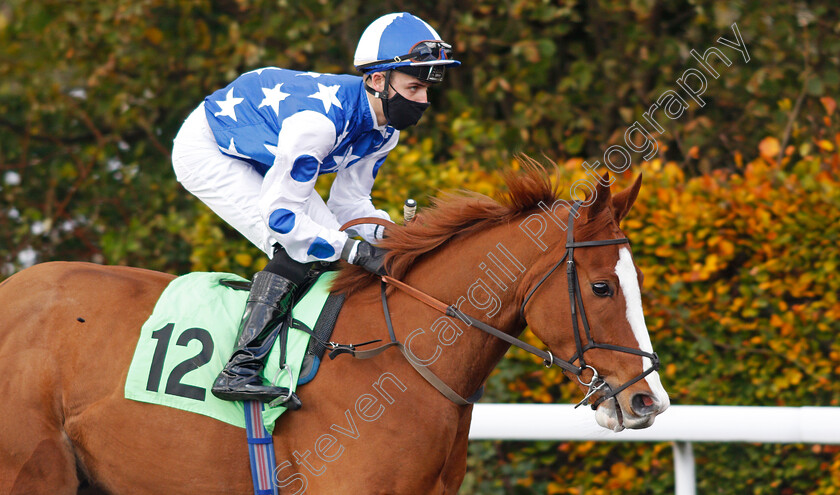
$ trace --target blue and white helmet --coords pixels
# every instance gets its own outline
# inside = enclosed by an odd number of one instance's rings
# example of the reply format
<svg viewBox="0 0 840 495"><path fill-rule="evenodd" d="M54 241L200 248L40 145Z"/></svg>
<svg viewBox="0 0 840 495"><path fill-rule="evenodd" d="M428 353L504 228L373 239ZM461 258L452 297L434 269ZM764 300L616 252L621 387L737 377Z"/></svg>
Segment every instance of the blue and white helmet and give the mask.
<svg viewBox="0 0 840 495"><path fill-rule="evenodd" d="M427 23L414 15L404 12L387 14L377 19L366 28L361 37L354 56L354 64L357 70L366 73L395 69L428 82L442 82L446 65L456 66L461 64L452 58L452 50L450 45L442 40L437 32Z"/></svg>

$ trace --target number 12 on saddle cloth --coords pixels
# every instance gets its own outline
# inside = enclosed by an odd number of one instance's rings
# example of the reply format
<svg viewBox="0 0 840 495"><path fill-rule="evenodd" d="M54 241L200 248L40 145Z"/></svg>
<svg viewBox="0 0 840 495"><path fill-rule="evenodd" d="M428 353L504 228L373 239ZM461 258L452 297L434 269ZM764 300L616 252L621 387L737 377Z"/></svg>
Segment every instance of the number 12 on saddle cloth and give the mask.
<svg viewBox="0 0 840 495"><path fill-rule="evenodd" d="M172 407L208 416L245 429L244 408L243 403L220 400L210 393L211 385L233 351L238 329L248 295L247 291L233 289L220 284L222 280L248 282L237 275L226 273L196 272L176 278L166 288L156 304L152 314L142 327L125 385L125 398L133 400ZM336 272L327 272L292 309L294 318L313 328L329 294L327 289ZM290 388L295 391L301 366L310 338L310 334L291 328L288 333L287 362L296 373ZM278 374L280 343L278 339L267 358L263 376L270 380ZM275 420L287 409L283 407L270 408L267 403L263 412L264 422L269 433L273 431ZM279 376L279 386L289 386L289 378L285 372Z"/></svg>

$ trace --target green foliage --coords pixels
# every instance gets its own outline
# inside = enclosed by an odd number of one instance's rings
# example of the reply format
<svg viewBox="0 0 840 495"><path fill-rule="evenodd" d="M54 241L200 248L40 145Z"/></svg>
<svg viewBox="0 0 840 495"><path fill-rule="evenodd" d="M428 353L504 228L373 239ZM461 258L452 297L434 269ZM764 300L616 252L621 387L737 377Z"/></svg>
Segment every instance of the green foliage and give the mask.
<svg viewBox="0 0 840 495"><path fill-rule="evenodd" d="M665 90L674 89L684 70L698 66L688 52L718 45L733 63L708 80L702 109L695 102L679 120L660 116L659 159L642 165L638 154L629 175L645 171L643 193L624 227L634 243L636 260L645 273L647 321L664 365L663 380L675 403L766 405L838 405L838 249L838 130L835 95L840 93L840 8L835 2L617 1L482 0L396 3L268 0L141 0L122 2L12 0L0 4L0 273L4 277L35 260L79 260L132 265L178 273L194 270L225 270L248 276L266 263L263 255L176 184L170 165L170 145L181 123L203 98L244 71L267 65L325 72L349 72L357 38L371 20L389 11L408 10L428 20L454 46L463 65L431 92L433 106L418 127L408 130L379 175L373 201L399 219L403 199L414 196L423 207L439 190L464 187L492 195L502 183L494 171L511 166L514 151L547 156L563 164L570 181L581 174L581 159L600 160L607 146L623 142L624 133ZM470 471L461 493L669 493L674 487L668 445L638 444L477 442L470 445ZM696 457L710 460L699 472L702 493L836 493L840 482L840 452L826 447L697 444ZM544 371L530 358L513 350L488 384L488 399L507 402L573 402L580 393L555 370ZM750 54L750 61L715 41L722 36L733 41L731 24L736 21Z"/></svg>
<svg viewBox="0 0 840 495"><path fill-rule="evenodd" d="M657 137L664 159L676 161L691 174L728 166L752 152L756 141L768 134L778 136L783 148L793 144L794 154L807 154L819 127L820 98L840 90L836 4L782 4L770 6L756 0L733 5L728 2L549 2L537 0L449 2L372 5L368 2L209 1L147 0L130 2L57 1L25 2L18 0L0 6L0 166L22 180L19 186L1 183L5 213L14 208L19 217L0 216L5 275L19 266L18 255L32 248L41 261L67 258L134 264L175 272L218 264L210 258L198 261L184 229L170 223L194 224L202 210L172 179L169 150L180 123L203 97L246 70L268 65L329 72L349 72L356 40L369 20L394 9L411 11L431 21L446 39L452 41L464 66L450 71L445 84L433 90L434 109L421 126L405 133L404 145L390 161L394 182L380 183L375 197L387 200L386 209L398 213L403 191L423 201L439 187L461 187L455 177L430 185L441 163L465 171L505 167L516 150L562 158L577 156L599 159L609 144L620 143L624 132L665 89L673 89L683 69L697 67L688 50L705 51L720 35L733 40L730 24L736 21L752 57L748 64L733 49L722 48L733 61L717 80L709 79L704 109L693 104L685 116L665 124L667 131ZM221 227L226 241L225 256L260 255L232 232ZM399 176L393 167L400 159Z"/></svg>

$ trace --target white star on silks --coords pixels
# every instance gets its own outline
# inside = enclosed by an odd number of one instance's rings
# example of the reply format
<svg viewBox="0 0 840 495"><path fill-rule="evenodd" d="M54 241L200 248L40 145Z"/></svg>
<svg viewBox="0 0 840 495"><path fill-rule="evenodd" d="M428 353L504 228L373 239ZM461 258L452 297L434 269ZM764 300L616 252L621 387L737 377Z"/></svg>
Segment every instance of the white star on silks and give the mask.
<svg viewBox="0 0 840 495"><path fill-rule="evenodd" d="M251 157L240 153L236 148L234 143L234 139L231 138L229 148L224 148L220 146L219 147L222 151L229 155L245 159L251 159Z"/></svg>
<svg viewBox="0 0 840 495"><path fill-rule="evenodd" d="M346 168L350 166L353 162L361 158L361 156L353 155L353 149L352 145L348 147L343 156L336 160L335 160L337 167L335 168Z"/></svg>
<svg viewBox="0 0 840 495"><path fill-rule="evenodd" d="M349 121L346 121L344 129L341 134L337 136L335 143L330 152L331 153L337 149L349 134Z"/></svg>
<svg viewBox="0 0 840 495"><path fill-rule="evenodd" d="M298 76L307 76L315 78L320 77L322 74L315 72L305 72L307 73L302 73L296 74L296 78Z"/></svg>
<svg viewBox="0 0 840 495"><path fill-rule="evenodd" d="M319 82L318 84L319 91L307 97L321 100L324 106L325 113L328 113L332 104L342 109L341 104L336 95L341 85L325 86Z"/></svg>
<svg viewBox="0 0 840 495"><path fill-rule="evenodd" d="M235 122L237 120L234 107L238 104L242 102L245 98L236 98L233 96L234 88L231 88L227 94L225 100L221 101L217 101L216 103L221 109L220 111L215 113L214 116L224 116L232 118Z"/></svg>
<svg viewBox="0 0 840 495"><path fill-rule="evenodd" d="M265 88L261 88L265 96L265 97L258 107L259 108L266 106L270 106L275 112L275 114L279 116L279 103L287 98L291 94L280 91L283 83L278 83L273 89Z"/></svg>

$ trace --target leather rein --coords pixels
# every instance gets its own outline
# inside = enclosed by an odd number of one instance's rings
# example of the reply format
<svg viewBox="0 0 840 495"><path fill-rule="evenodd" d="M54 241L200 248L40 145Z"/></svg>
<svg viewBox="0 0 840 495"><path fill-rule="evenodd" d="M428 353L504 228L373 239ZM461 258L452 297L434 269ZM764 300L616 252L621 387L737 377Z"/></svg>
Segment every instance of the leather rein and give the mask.
<svg viewBox="0 0 840 495"><path fill-rule="evenodd" d="M380 288L383 309L391 342L373 349L361 351L356 349L354 345L334 346L330 356L331 360L341 353L349 353L359 359L371 358L392 347L397 347L406 359L421 376L449 400L458 405L469 405L475 403L483 394L483 386L468 398L462 397L425 366L417 363L416 359L396 337L390 315L386 294L388 284L449 317L457 318L470 326L474 327L541 358L546 367L557 366L573 374L588 390L576 407L586 404L591 397L600 391L607 389L591 406L594 411L605 400L614 398L619 393L658 369L660 364L657 354L627 347L595 342L591 337L589 324L585 314L574 259L574 248L580 248L629 243L627 238L593 241L573 242L574 214L581 204L578 200L571 209L565 254L540 280L528 293L519 309L520 316L526 323L525 308L532 296L565 260L575 344L578 352L568 361L557 358L549 351L540 349L463 313L456 306L447 304L401 281L386 275L381 277ZM583 354L594 347L637 355L651 359L652 365L637 376L613 390L593 366L587 365ZM342 231L353 226L363 224L374 224L387 227L393 223L379 218L369 217L352 220L341 227ZM582 344L577 317L579 311L587 343ZM586 369L592 370L593 374L588 382L580 379Z"/></svg>

